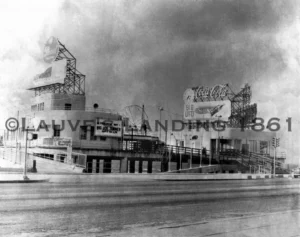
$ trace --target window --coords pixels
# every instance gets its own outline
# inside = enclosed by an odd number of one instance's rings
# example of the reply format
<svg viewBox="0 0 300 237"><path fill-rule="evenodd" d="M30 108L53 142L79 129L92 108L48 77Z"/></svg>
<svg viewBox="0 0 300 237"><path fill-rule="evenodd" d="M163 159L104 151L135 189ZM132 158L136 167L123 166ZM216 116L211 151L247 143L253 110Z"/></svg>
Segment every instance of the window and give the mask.
<svg viewBox="0 0 300 237"><path fill-rule="evenodd" d="M106 141L106 137L100 136L100 140L102 141Z"/></svg>
<svg viewBox="0 0 300 237"><path fill-rule="evenodd" d="M32 105L31 107L31 111L36 111L37 109L37 105Z"/></svg>
<svg viewBox="0 0 300 237"><path fill-rule="evenodd" d="M68 103L66 103L65 106L65 110L71 110L72 105Z"/></svg>
<svg viewBox="0 0 300 237"><path fill-rule="evenodd" d="M80 140L87 140L87 126L81 126L80 129Z"/></svg>
<svg viewBox="0 0 300 237"><path fill-rule="evenodd" d="M54 132L53 135L55 137L60 137L60 125L54 125L53 132Z"/></svg>
<svg viewBox="0 0 300 237"><path fill-rule="evenodd" d="M39 125L38 129L46 129L44 130L48 131L48 127L44 120L41 120Z"/></svg>
<svg viewBox="0 0 300 237"><path fill-rule="evenodd" d="M95 127L93 126L91 127L90 136L90 140L97 140L97 136L95 136Z"/></svg>
<svg viewBox="0 0 300 237"><path fill-rule="evenodd" d="M35 110L39 111L44 110L44 102L42 103L40 103L36 105L34 105L31 107L32 111L37 111Z"/></svg>

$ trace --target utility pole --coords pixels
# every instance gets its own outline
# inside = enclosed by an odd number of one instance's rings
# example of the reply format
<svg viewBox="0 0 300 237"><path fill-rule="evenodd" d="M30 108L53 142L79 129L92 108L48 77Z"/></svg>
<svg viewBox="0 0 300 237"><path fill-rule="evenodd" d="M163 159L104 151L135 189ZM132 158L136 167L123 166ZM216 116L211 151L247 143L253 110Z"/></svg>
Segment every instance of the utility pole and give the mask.
<svg viewBox="0 0 300 237"><path fill-rule="evenodd" d="M276 144L274 144L274 153L273 168L273 172L274 178L275 176L276 171L275 173L276 165ZM277 140L275 136L274 143L276 143L276 139Z"/></svg>
<svg viewBox="0 0 300 237"><path fill-rule="evenodd" d="M146 136L146 130L144 126L145 126L144 115L144 103L142 106L142 115L141 122L142 120L141 130L143 131L144 130Z"/></svg>
<svg viewBox="0 0 300 237"><path fill-rule="evenodd" d="M275 178L276 171L275 173L276 167L276 148L280 146L280 138L277 138L277 137L276 133L274 138L273 136L272 143L272 144L274 148L274 154L273 167L274 165L273 170L273 174Z"/></svg>
<svg viewBox="0 0 300 237"><path fill-rule="evenodd" d="M171 169L171 148L172 148L170 145L169 152L169 158L168 167L169 165L168 170L170 173Z"/></svg>
<svg viewBox="0 0 300 237"><path fill-rule="evenodd" d="M25 142L25 150L24 163L23 178L25 180L29 180L29 178L27 176L27 149L28 133L28 128L26 129Z"/></svg>
<svg viewBox="0 0 300 237"><path fill-rule="evenodd" d="M221 145L220 140L220 132L218 127L218 158L220 163L220 150L221 152L220 145ZM218 116L218 124L217 124L219 128L220 122L220 118L223 116L219 115L221 116ZM224 157L223 158L224 160Z"/></svg>
<svg viewBox="0 0 300 237"><path fill-rule="evenodd" d="M168 129L167 131L168 128L166 128L165 135L165 145L167 145L167 133Z"/></svg>
<svg viewBox="0 0 300 237"><path fill-rule="evenodd" d="M161 113L163 109L162 107L159 107L160 113L160 123L161 125ZM161 139L161 127L160 125L159 137L160 141Z"/></svg>
<svg viewBox="0 0 300 237"><path fill-rule="evenodd" d="M15 158L15 162L13 163L17 163L18 149L18 142L19 130L19 126L15 132L14 130L15 136L16 145L15 150L16 151ZM17 116L17 121L19 121L19 111L18 109Z"/></svg>

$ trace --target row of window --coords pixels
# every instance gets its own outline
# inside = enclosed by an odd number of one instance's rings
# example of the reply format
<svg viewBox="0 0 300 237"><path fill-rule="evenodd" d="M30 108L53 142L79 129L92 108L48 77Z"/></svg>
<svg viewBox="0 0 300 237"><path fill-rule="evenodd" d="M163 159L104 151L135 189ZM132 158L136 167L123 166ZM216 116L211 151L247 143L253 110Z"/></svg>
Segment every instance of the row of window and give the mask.
<svg viewBox="0 0 300 237"><path fill-rule="evenodd" d="M95 136L95 129L92 125L90 128L90 135L89 140L95 141L97 140L106 141L106 137L100 136L101 137ZM86 140L88 139L87 134L88 127L86 126L81 126L80 129L80 140Z"/></svg>
<svg viewBox="0 0 300 237"><path fill-rule="evenodd" d="M45 102L34 105L31 106L31 111L40 111L44 110L44 103ZM64 106L64 110L72 110L72 104L66 103Z"/></svg>
<svg viewBox="0 0 300 237"><path fill-rule="evenodd" d="M105 137L99 136L101 137L95 136L95 131L94 127L90 127L90 135L89 140L95 141L97 140L106 141L106 137ZM87 126L81 126L80 129L80 140L88 140L87 131ZM55 125L53 129L53 136L56 137L60 137L60 125Z"/></svg>
<svg viewBox="0 0 300 237"><path fill-rule="evenodd" d="M40 111L44 110L44 103L45 102L34 105L31 106L31 111Z"/></svg>
<svg viewBox="0 0 300 237"><path fill-rule="evenodd" d="M106 141L107 138L102 136L95 136L95 131L94 127L90 127L90 135L88 138L87 130L87 126L81 126L80 129L80 140L88 140L95 141L99 140L102 141ZM19 128L19 131L10 133L10 139L13 140L16 138L16 137L18 133L18 139L22 139L26 136L25 135L26 132L21 129L23 128ZM53 128L53 136L56 137L60 137L60 125L55 125ZM7 138L5 139L8 139L9 132L8 134L7 132ZM0 138L1 140L1 136ZM44 126L43 127L44 129Z"/></svg>

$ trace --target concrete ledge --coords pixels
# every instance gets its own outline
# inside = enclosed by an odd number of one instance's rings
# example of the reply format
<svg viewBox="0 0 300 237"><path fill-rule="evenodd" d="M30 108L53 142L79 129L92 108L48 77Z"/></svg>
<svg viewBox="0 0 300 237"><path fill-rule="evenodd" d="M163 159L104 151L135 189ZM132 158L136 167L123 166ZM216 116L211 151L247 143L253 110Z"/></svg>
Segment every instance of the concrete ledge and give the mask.
<svg viewBox="0 0 300 237"><path fill-rule="evenodd" d="M161 180L171 181L198 180L247 180L265 179L274 178L274 177L269 174L259 174L261 175L253 174L243 174L239 173L233 174L223 174L225 173L217 174L174 174L171 173L167 174L156 175L154 179ZM276 178L291 178L291 175L287 175L283 176L284 175L279 175L275 177Z"/></svg>
<svg viewBox="0 0 300 237"><path fill-rule="evenodd" d="M4 168L0 167L0 172L8 172L19 173L23 172L23 169L21 168Z"/></svg>
<svg viewBox="0 0 300 237"><path fill-rule="evenodd" d="M49 177L42 175L35 175L29 174L26 176L30 179L27 180L24 180L23 178L23 174L9 173L0 173L0 183L36 183L49 182Z"/></svg>
<svg viewBox="0 0 300 237"><path fill-rule="evenodd" d="M176 174L172 173L152 174L132 174L126 173L94 174L89 173L85 174L74 173L60 174L28 174L29 180L23 180L23 175L19 173L20 174L8 173L0 173L0 183L27 183L56 182L65 182L70 183L85 182L108 183L122 182L147 181L157 181L161 180L166 181L211 181L234 180L245 180L268 179L270 178L270 174L266 175L259 175L258 179L256 174L190 174ZM271 178L275 178L272 175Z"/></svg>
<svg viewBox="0 0 300 237"><path fill-rule="evenodd" d="M29 180L31 179L27 180L23 180L19 179L21 180L0 180L0 183L38 183L49 182L49 179L37 180Z"/></svg>

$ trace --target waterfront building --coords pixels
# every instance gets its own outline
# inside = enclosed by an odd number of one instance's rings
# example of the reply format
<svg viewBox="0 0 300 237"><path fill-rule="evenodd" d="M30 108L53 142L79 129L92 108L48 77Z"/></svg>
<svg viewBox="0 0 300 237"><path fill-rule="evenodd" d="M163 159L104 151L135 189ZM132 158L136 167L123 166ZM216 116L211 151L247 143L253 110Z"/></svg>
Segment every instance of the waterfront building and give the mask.
<svg viewBox="0 0 300 237"><path fill-rule="evenodd" d="M265 121L262 126L261 119L257 117L257 104L251 104L251 90L250 86L246 84L237 94L227 85L217 85L211 88L201 86L190 88L185 91L183 96L184 102L184 130L176 133L173 137L177 136L183 145L188 147L201 149L205 148L210 154L213 159L220 160L220 155L230 152L238 152L244 154L259 154L272 157L274 153L274 148L272 142L276 135L276 125L269 129L265 124L269 122L278 122L275 120L269 121ZM285 162L285 156L281 154L277 154L277 161Z"/></svg>

